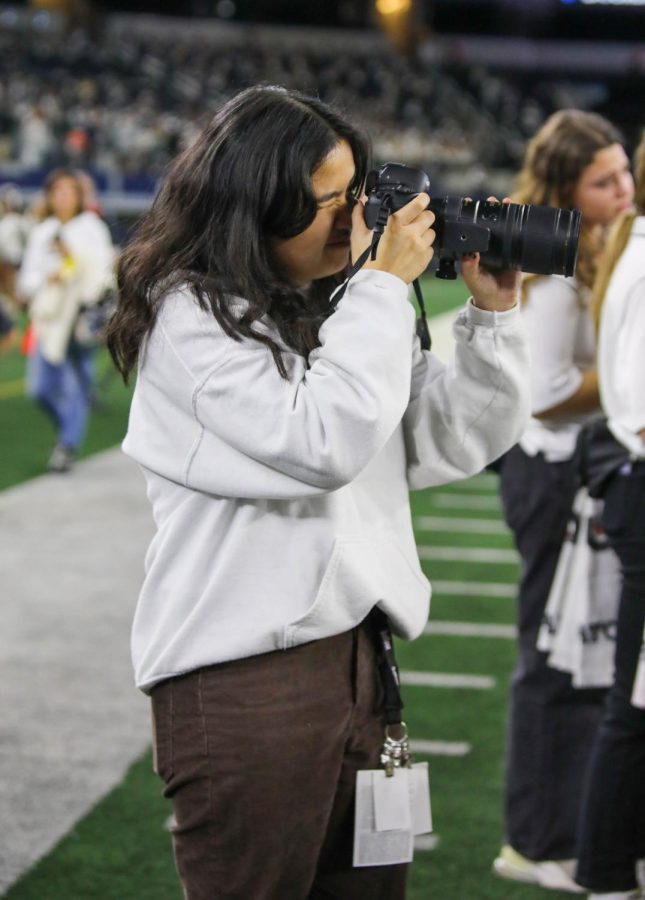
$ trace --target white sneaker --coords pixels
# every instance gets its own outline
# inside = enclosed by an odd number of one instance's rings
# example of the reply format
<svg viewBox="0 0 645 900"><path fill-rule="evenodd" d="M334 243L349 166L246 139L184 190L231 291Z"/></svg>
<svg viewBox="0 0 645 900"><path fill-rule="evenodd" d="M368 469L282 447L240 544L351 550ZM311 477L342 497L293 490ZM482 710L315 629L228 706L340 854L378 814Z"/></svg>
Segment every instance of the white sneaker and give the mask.
<svg viewBox="0 0 645 900"><path fill-rule="evenodd" d="M637 878L641 888L645 888L645 859L637 860L636 870Z"/></svg>
<svg viewBox="0 0 645 900"><path fill-rule="evenodd" d="M589 894L587 900L638 900L644 896L642 892L638 889L628 891L624 891L605 893L593 893Z"/></svg>
<svg viewBox="0 0 645 900"><path fill-rule="evenodd" d="M540 861L536 862L528 859L520 854L509 845L504 845L493 864L493 870L495 874L508 879L537 885L544 888L580 894L585 893L584 889L575 882L573 877L575 872L576 860Z"/></svg>

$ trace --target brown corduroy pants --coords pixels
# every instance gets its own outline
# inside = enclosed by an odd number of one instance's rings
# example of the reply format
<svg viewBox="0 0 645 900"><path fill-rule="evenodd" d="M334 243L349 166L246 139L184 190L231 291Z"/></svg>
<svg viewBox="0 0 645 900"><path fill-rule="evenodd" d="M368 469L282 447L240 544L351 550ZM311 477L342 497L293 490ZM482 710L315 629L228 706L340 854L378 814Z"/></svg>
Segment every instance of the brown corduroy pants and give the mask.
<svg viewBox="0 0 645 900"><path fill-rule="evenodd" d="M352 855L355 778L358 769L377 768L384 735L381 692L370 631L367 622L349 632L289 649L204 668L157 684L152 693L156 770L165 782L165 795L172 800L176 822L173 833L176 866L188 900L404 900L407 865L352 868Z"/></svg>

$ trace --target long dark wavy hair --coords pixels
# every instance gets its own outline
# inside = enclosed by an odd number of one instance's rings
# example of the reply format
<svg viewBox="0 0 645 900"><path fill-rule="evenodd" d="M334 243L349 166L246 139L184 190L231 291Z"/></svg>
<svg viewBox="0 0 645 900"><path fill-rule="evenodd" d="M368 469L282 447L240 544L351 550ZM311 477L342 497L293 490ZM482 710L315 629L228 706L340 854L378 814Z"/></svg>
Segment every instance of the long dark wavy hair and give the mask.
<svg viewBox="0 0 645 900"><path fill-rule="evenodd" d="M348 192L356 197L363 187L369 163L369 146L366 137L327 105L299 92L263 85L242 91L223 105L195 141L171 165L153 205L120 258L117 271L119 296L117 311L109 324L108 348L125 382L136 364L144 339L152 328L165 294L182 285L190 287L201 309L210 310L223 330L233 339L253 338L269 346L282 377L287 377L278 342L253 327L262 316L269 315L284 343L304 357L319 344L317 331L329 312L329 295L344 273L298 288L290 284L271 253L272 239L288 239L304 231L315 218L317 207L311 184L312 175L341 139L352 149L356 172ZM247 300L243 313L229 301L235 296Z"/></svg>

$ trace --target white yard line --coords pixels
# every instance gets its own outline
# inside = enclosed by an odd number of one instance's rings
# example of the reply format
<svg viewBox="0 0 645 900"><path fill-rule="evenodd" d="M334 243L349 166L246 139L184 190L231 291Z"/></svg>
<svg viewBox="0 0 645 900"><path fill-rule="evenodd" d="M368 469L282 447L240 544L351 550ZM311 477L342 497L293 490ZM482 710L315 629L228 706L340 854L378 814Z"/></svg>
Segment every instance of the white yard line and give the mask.
<svg viewBox="0 0 645 900"><path fill-rule="evenodd" d="M421 560L451 561L494 564L516 564L520 561L516 551L511 549L453 547L433 547L423 545L416 547Z"/></svg>
<svg viewBox="0 0 645 900"><path fill-rule="evenodd" d="M438 835L432 834L417 836L414 839L414 847L415 851L433 851L438 845L440 840Z"/></svg>
<svg viewBox="0 0 645 900"><path fill-rule="evenodd" d="M401 671L401 683L405 685L448 688L487 690L495 686L495 679L488 676L426 672Z"/></svg>
<svg viewBox="0 0 645 900"><path fill-rule="evenodd" d="M510 536L510 531L504 522L492 519L460 518L437 516L418 516L413 519L415 528L425 531L435 531L453 533L489 534Z"/></svg>
<svg viewBox="0 0 645 900"><path fill-rule="evenodd" d="M455 742L431 740L424 740L410 740L410 749L412 753L436 756L462 757L467 755L471 752L472 748L471 744L464 742Z"/></svg>
<svg viewBox="0 0 645 900"><path fill-rule="evenodd" d="M424 634L429 635L457 636L466 637L483 637L507 639L511 640L516 638L517 630L514 625L442 621L429 622L424 630Z"/></svg>
<svg viewBox="0 0 645 900"><path fill-rule="evenodd" d="M498 583L470 581L437 580L432 579L431 583L434 593L448 595L505 598L514 598L517 593L516 583Z"/></svg>
<svg viewBox="0 0 645 900"><path fill-rule="evenodd" d="M498 497L493 494L470 494L466 493L447 492L429 494L430 504L438 508L456 509L491 510L499 511L500 505Z"/></svg>

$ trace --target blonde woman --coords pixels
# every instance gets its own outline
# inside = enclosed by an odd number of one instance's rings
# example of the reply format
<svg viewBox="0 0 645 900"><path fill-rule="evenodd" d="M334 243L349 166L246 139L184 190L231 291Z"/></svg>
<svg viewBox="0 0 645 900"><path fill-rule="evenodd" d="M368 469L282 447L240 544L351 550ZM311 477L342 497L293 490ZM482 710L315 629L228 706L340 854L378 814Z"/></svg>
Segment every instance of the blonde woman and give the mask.
<svg viewBox="0 0 645 900"><path fill-rule="evenodd" d="M37 340L37 349L30 361L29 390L56 428L56 442L48 463L49 471L64 472L68 470L85 435L90 407L90 394L93 378L93 350L79 345L73 338L74 327L81 307L97 302L111 282L114 257L112 241L107 226L95 213L85 209L81 182L73 171L61 169L50 173L45 185L46 217L30 233L18 279L18 293L29 303L29 313Z"/></svg>
<svg viewBox="0 0 645 900"><path fill-rule="evenodd" d="M636 860L645 857L645 706L634 690L639 659L645 651L643 636L645 622L645 354L645 134L636 153L636 212L625 216L611 236L594 292L595 307L601 315L598 360L601 401L610 429L629 461L616 470L606 485L603 523L621 563L623 580L618 617L615 678L592 752L580 818L578 881L595 892L590 897L617 900L644 896L636 890Z"/></svg>
<svg viewBox="0 0 645 900"><path fill-rule="evenodd" d="M505 793L505 843L493 867L500 876L575 892L579 890L573 881L576 827L584 766L602 711L603 690L573 690L570 675L548 668L545 654L536 649L536 640L565 531L574 491L573 454L579 428L586 418L598 411L599 401L596 372L594 328L589 307L590 291L606 227L632 205L634 185L619 133L601 116L576 110L562 110L552 115L529 143L514 199L518 202L578 208L583 213L576 275L572 278L557 276L527 278L523 290L523 317L528 330L532 361L532 418L518 444L500 461L501 495L505 518L512 531L523 563L518 595L519 658L511 684Z"/></svg>

